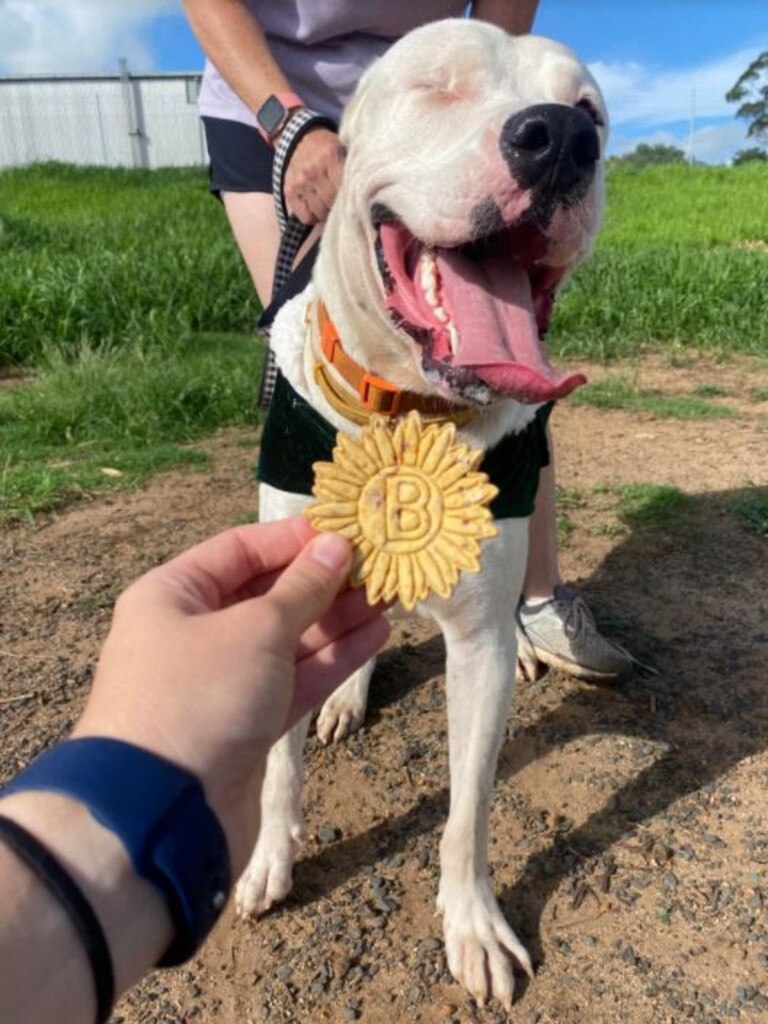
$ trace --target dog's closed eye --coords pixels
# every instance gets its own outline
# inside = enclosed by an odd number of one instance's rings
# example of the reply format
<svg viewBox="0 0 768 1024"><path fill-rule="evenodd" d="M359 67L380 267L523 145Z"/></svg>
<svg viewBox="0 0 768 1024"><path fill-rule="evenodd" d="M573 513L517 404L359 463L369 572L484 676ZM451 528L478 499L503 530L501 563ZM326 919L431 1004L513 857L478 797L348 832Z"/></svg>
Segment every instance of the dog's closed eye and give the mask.
<svg viewBox="0 0 768 1024"><path fill-rule="evenodd" d="M411 90L423 93L436 102L443 103L451 103L469 100L476 96L477 90L473 82L435 74L437 75L426 75L413 79L408 83Z"/></svg>
<svg viewBox="0 0 768 1024"><path fill-rule="evenodd" d="M481 61L476 53L471 49L437 54L429 62L413 68L407 79L407 88L431 102L441 104L450 104L477 99L488 80Z"/></svg>

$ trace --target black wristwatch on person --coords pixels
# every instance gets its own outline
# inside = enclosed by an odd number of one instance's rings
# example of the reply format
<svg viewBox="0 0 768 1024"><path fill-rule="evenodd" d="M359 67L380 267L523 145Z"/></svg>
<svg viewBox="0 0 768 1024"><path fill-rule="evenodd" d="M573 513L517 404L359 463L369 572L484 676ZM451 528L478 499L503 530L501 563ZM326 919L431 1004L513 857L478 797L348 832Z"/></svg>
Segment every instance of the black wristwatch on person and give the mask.
<svg viewBox="0 0 768 1024"><path fill-rule="evenodd" d="M256 113L257 126L264 139L273 147L281 132L295 111L304 107L304 102L297 94L289 92L270 95Z"/></svg>

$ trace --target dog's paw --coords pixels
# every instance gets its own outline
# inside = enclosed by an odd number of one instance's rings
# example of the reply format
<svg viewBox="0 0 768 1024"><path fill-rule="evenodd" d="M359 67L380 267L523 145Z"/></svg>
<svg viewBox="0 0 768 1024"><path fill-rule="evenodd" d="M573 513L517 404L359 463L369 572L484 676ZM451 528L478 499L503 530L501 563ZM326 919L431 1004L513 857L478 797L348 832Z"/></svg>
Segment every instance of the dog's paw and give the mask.
<svg viewBox="0 0 768 1024"><path fill-rule="evenodd" d="M249 863L238 882L235 895L236 911L239 917L256 916L266 913L273 905L286 897L292 888L292 868L300 847L302 838L302 828L300 824L294 824L288 828L274 827L261 834Z"/></svg>
<svg viewBox="0 0 768 1024"><path fill-rule="evenodd" d="M533 970L529 955L505 920L487 883L480 886L441 886L437 908L443 912L447 964L454 978L465 988L481 1007L494 997L504 1006L507 1011L511 1010L514 993L513 959L532 978Z"/></svg>
<svg viewBox="0 0 768 1024"><path fill-rule="evenodd" d="M324 704L317 718L316 731L319 741L324 745L341 740L361 727L364 721L367 699L367 690L361 695L358 689L345 685L331 695Z"/></svg>

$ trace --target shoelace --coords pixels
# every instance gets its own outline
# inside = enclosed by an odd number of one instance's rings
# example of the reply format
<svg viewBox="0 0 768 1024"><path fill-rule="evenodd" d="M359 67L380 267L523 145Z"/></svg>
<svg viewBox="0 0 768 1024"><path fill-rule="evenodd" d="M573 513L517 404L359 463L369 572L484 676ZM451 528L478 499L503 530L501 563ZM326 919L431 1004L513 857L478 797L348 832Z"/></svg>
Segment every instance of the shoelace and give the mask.
<svg viewBox="0 0 768 1024"><path fill-rule="evenodd" d="M591 611L582 597L576 595L569 601L561 600L557 603L569 604L569 608L563 617L564 630L568 639L572 639L584 630L597 631Z"/></svg>
<svg viewBox="0 0 768 1024"><path fill-rule="evenodd" d="M571 607L563 619L566 636L571 639L585 628L598 632L594 618L586 602L580 595L576 595L570 602ZM634 665L651 674L658 675L659 671L652 666L640 660L623 646L615 640L602 637L604 641L626 656Z"/></svg>

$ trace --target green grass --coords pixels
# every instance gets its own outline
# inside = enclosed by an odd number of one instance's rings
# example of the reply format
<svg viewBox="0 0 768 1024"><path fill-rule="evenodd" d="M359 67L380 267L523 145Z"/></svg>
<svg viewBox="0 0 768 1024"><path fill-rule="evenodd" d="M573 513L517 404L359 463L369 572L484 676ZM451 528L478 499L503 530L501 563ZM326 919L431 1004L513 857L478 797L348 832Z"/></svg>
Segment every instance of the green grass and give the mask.
<svg viewBox="0 0 768 1024"><path fill-rule="evenodd" d="M23 521L32 523L37 513L55 510L95 492L130 489L142 483L153 474L186 465L202 469L208 464L204 453L159 442L146 451L115 443L93 445L86 450L73 449L65 460L60 460L61 449L52 446L32 445L22 448L15 457L7 457L4 466L0 467L0 523ZM118 469L121 475L118 479L105 476L103 468Z"/></svg>
<svg viewBox="0 0 768 1024"><path fill-rule="evenodd" d="M556 517L556 529L559 547L563 548L568 546L575 527L571 519L566 514L558 514Z"/></svg>
<svg viewBox="0 0 768 1024"><path fill-rule="evenodd" d="M632 532L663 530L668 532L688 529L691 507L691 497L674 486L640 483L619 486L597 486L592 489L592 493L601 496L600 508L607 517L593 526L593 532L599 535L619 536Z"/></svg>
<svg viewBox="0 0 768 1024"><path fill-rule="evenodd" d="M31 379L0 393L0 520L24 519L96 490L128 488L173 465L205 466L207 459L190 444L224 425L256 425L255 399L263 352L253 333L259 310L253 287L235 246L221 207L208 196L204 169L178 169L150 172L44 165L0 172L0 367L31 369Z"/></svg>
<svg viewBox="0 0 768 1024"><path fill-rule="evenodd" d="M249 331L259 310L220 206L208 196L203 169L138 171L49 165L0 172L0 363L33 363L51 342L73 352L84 342L95 345L168 344L200 331ZM768 239L764 202L768 187L768 166L747 165L737 168L670 166L638 170L614 165L608 173L606 220L592 259L580 269L556 307L549 344L556 353L593 358L624 357L649 346L670 353L696 348L758 354L768 352L768 259L765 252L739 246Z"/></svg>
<svg viewBox="0 0 768 1024"><path fill-rule="evenodd" d="M724 397L728 395L728 390L718 385L710 384L700 384L694 390L694 395L705 398L709 398Z"/></svg>
<svg viewBox="0 0 768 1024"><path fill-rule="evenodd" d="M564 487L556 484L556 503L558 510L568 510L582 508L587 504L587 500L584 494L579 489Z"/></svg>
<svg viewBox="0 0 768 1024"><path fill-rule="evenodd" d="M707 419L735 417L739 413L727 406L714 404L705 398L695 395L666 395L647 390L642 390L625 378L613 375L598 383L588 386L572 395L569 401L608 410L623 409L649 413L658 418L689 419Z"/></svg>
<svg viewBox="0 0 768 1024"><path fill-rule="evenodd" d="M675 529L685 525L690 507L690 497L674 486L639 483L621 486L617 489L618 501L615 510L621 521L633 530Z"/></svg>
<svg viewBox="0 0 768 1024"><path fill-rule="evenodd" d="M759 534L768 534L768 487L754 487L752 491L729 504L728 509L737 516L744 526L752 532Z"/></svg>
<svg viewBox="0 0 768 1024"><path fill-rule="evenodd" d="M570 542L575 526L568 512L576 509L580 509L586 506L587 502L586 498L582 492L576 488L569 488L556 485L556 528L559 546L565 548Z"/></svg>
<svg viewBox="0 0 768 1024"><path fill-rule="evenodd" d="M768 167L754 165L735 168L679 165L669 165L638 169L615 165L609 169L607 189L608 199L601 238L604 244L628 242L641 247L649 243L680 243L729 248L734 244L768 240L768 229L764 210L765 190L768 183Z"/></svg>
<svg viewBox="0 0 768 1024"><path fill-rule="evenodd" d="M768 187L768 166L745 166L737 168L672 166L642 169L612 167L608 175L605 223L593 256L577 273L556 307L549 343L555 353L599 359L629 357L648 347L670 353L683 349L705 349L761 355L768 351L768 260L764 252L739 247L744 243L768 240L768 222L763 211Z"/></svg>
<svg viewBox="0 0 768 1024"><path fill-rule="evenodd" d="M600 360L632 357L645 348L671 352L677 348L763 354L768 346L768 312L763 297L768 291L768 262L764 254L733 251L712 251L701 245L683 244L623 243L599 247L593 258L578 271L572 283L556 306L550 343L554 353Z"/></svg>
<svg viewBox="0 0 768 1024"><path fill-rule="evenodd" d="M222 425L256 425L254 398L262 355L252 336L259 306L220 205L209 197L204 169L138 171L49 165L0 171L0 374L24 370L23 383L0 391L0 518L23 519L97 489L128 487L173 464L205 465L205 457L190 445ZM605 225L593 259L579 271L556 308L550 339L552 351L587 358L622 358L652 347L679 363L697 350L768 354L768 257L751 243L768 240L764 203L768 188L768 167L747 166L735 169L674 167L610 170ZM626 408L685 418L734 415L732 410L708 400L721 395L710 389L691 396L655 395L618 380L594 386L574 399L609 408ZM562 533L567 534L567 498L560 494ZM755 387L751 400L765 402L768 392Z"/></svg>
<svg viewBox="0 0 768 1024"><path fill-rule="evenodd" d="M0 520L30 519L37 512L50 510L91 491L132 487L154 473L178 465L205 466L207 457L188 445L220 427L256 423L255 396L264 350L251 338L238 335L193 335L170 359L165 348L93 349L83 345L75 358L54 350L47 355L35 380L0 393Z"/></svg>
<svg viewBox="0 0 768 1024"><path fill-rule="evenodd" d="M630 531L655 531L678 532L688 530L698 499L674 487L666 485L637 483L616 487L595 487L592 492L608 499L605 509L610 518L598 524L595 532L610 535L625 534ZM768 535L768 486L756 486L742 490L722 504L722 508L735 516L748 531L761 535Z"/></svg>
<svg viewBox="0 0 768 1024"><path fill-rule="evenodd" d="M198 331L252 331L258 315L258 304L228 228L222 208L207 194L205 172L201 169L138 171L44 165L0 172L0 349L0 364L34 364L54 343L64 353L81 351L82 344L125 347L138 344L174 347Z"/></svg>
<svg viewBox="0 0 768 1024"><path fill-rule="evenodd" d="M120 593L120 587L115 586L89 593L82 594L74 598L73 603L78 610L89 615L93 615L98 612L111 609Z"/></svg>

